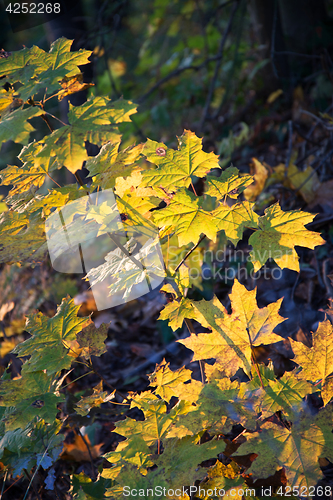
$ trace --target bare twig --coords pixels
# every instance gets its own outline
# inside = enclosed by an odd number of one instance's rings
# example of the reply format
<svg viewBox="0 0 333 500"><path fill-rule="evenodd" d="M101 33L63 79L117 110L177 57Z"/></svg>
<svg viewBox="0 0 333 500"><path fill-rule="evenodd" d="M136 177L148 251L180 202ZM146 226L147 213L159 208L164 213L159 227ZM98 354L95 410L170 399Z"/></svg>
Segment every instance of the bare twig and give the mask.
<svg viewBox="0 0 333 500"><path fill-rule="evenodd" d="M107 381L103 375L97 370L95 368L93 365L92 358L89 365L91 369L112 391L116 391L117 394L130 404L131 402L129 398L123 394L118 390L111 384Z"/></svg>
<svg viewBox="0 0 333 500"><path fill-rule="evenodd" d="M218 59L215 68L214 74L212 80L211 80L209 89L199 126L199 132L201 132L208 115L209 109L214 92L223 57L223 52L227 37L230 31L233 21L236 12L239 5L239 1L235 2L235 3L225 31L221 39L217 56Z"/></svg>
<svg viewBox="0 0 333 500"><path fill-rule="evenodd" d="M178 68L167 75L154 84L148 91L139 98L135 99L136 103L140 104L143 102L154 92L162 85L171 79L177 76L185 71L190 70L198 71L205 67L208 63L222 59L223 55L221 56L215 56L205 59L201 64L197 65L190 65Z"/></svg>
<svg viewBox="0 0 333 500"><path fill-rule="evenodd" d="M330 126L326 124L324 120L312 113L306 110L301 109L300 112L307 115L311 117L323 125L323 127L327 129L328 130L333 130L333 126Z"/></svg>
<svg viewBox="0 0 333 500"><path fill-rule="evenodd" d="M23 500L26 500L26 497L29 490L32 484L32 486L38 500L42 500L34 484L33 485L33 481L39 467L40 466L37 466L35 471L32 477L31 477L26 468L23 469L24 473L25 473L29 481L29 484L27 489ZM43 459L44 457L44 456L46 452L44 452Z"/></svg>
<svg viewBox="0 0 333 500"><path fill-rule="evenodd" d="M91 452L90 447L85 437L81 432L78 426L77 428L76 426L75 430L77 434L81 437L87 449L89 455L91 467L92 475L93 482L94 481L96 480L96 474L92 456Z"/></svg>
<svg viewBox="0 0 333 500"><path fill-rule="evenodd" d="M177 266L175 270L175 272L177 272L181 266L186 260L193 252L205 238L206 236L207 235L203 235L199 240L187 253L181 261Z"/></svg>

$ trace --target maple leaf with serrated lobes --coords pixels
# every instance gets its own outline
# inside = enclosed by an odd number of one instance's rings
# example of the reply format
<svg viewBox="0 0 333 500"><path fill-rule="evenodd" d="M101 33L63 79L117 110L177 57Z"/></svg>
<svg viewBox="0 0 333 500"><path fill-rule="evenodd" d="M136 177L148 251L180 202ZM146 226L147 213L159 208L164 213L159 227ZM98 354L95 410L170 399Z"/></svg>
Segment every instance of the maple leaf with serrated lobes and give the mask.
<svg viewBox="0 0 333 500"><path fill-rule="evenodd" d="M204 209L204 205L205 201L202 197L198 197L183 187L176 194L168 206L160 210L154 212L153 217L153 222L161 226L171 226L178 237L179 247L191 242L195 244L199 240L200 236L204 231L207 236L214 241L216 240L217 227L211 213Z"/></svg>
<svg viewBox="0 0 333 500"><path fill-rule="evenodd" d="M11 140L17 143L27 144L29 139L30 133L35 130L33 126L26 120L28 120L41 115L45 112L37 107L31 107L24 109L17 109L5 116L0 120L0 145L5 142Z"/></svg>
<svg viewBox="0 0 333 500"><path fill-rule="evenodd" d="M89 170L90 177L93 177L92 188L101 187L104 189L110 189L115 187L117 178L129 176L137 165L137 162L141 155L144 145L140 144L136 146L131 146L119 152L120 142L114 143L109 142L103 145L98 155L94 157L90 158L86 161L85 168Z"/></svg>
<svg viewBox="0 0 333 500"><path fill-rule="evenodd" d="M64 397L58 395L52 385L52 379L42 371L34 371L31 373L26 373L23 364L22 377L14 380L0 380L0 406L6 406L7 410L2 420L5 424L6 430L14 430L19 427L25 428L27 424L33 420L36 416L48 423L53 423L58 412L57 405L64 401Z"/></svg>
<svg viewBox="0 0 333 500"><path fill-rule="evenodd" d="M280 379L275 379L273 367L271 366L267 367L262 364L252 368L252 378L250 382L242 385L243 392L241 393L246 397L251 397L254 401L254 406L258 412L261 411L261 418L266 418L279 410L283 410L286 415L293 415L294 411L299 411L303 403L303 398L307 395L313 393L313 386L304 380L299 380L294 370L291 372L286 372ZM260 379L257 372L259 369Z"/></svg>
<svg viewBox="0 0 333 500"><path fill-rule="evenodd" d="M0 231L1 235L0 250L0 262L4 263L27 262L37 262L41 260L47 251L47 245L45 235L45 222L38 213L29 216L24 213L13 212L9 210L0 214Z"/></svg>
<svg viewBox="0 0 333 500"><path fill-rule="evenodd" d="M314 345L310 348L299 342L290 339L293 352L295 353L295 357L294 361L302 367L302 371L298 375L298 379L309 380L313 382L321 379L321 395L325 405L329 402L333 395L332 387L333 365L333 329L331 321L327 320L320 323L318 329L312 336L312 343Z"/></svg>
<svg viewBox="0 0 333 500"><path fill-rule="evenodd" d="M231 166L225 170L221 173L220 178L212 175L207 175L206 180L206 186L205 193L213 197L215 197L219 200L226 196L236 199L240 193L242 193L246 187L253 182L252 176L248 174L239 177L239 170L235 167Z"/></svg>
<svg viewBox="0 0 333 500"><path fill-rule="evenodd" d="M76 411L79 415L84 416L88 414L93 407L99 407L102 403L106 403L114 398L114 392L108 395L107 391L103 391L103 383L101 380L100 383L93 388L93 393L89 396L82 397L79 401L75 406Z"/></svg>
<svg viewBox="0 0 333 500"><path fill-rule="evenodd" d="M149 169L143 172L143 184L147 186L161 187L174 192L177 188L188 187L191 183L191 176L204 177L212 168L220 168L218 161L218 156L213 153L206 153L202 151L202 139L198 138L192 131L185 130L182 136L178 138L179 146L178 151L167 147L166 145L148 139L142 152L146 156L147 160L157 166Z"/></svg>
<svg viewBox="0 0 333 500"><path fill-rule="evenodd" d="M223 378L221 379L212 381L207 384L201 384L201 389L193 406L184 414L180 414L172 425L168 433L167 437L176 437L180 438L187 435L195 435L203 430L207 430L212 434L228 433L234 424L240 423L248 429L255 429L258 415L253 406L253 401L250 397L245 398L240 391L240 383L236 380L231 382L229 378Z"/></svg>
<svg viewBox="0 0 333 500"><path fill-rule="evenodd" d="M92 83L83 83L83 74L81 73L76 74L76 75L69 77L66 76L59 82L62 88L58 93L58 100L61 101L65 97L73 94L77 92L83 91L95 85Z"/></svg>
<svg viewBox="0 0 333 500"><path fill-rule="evenodd" d="M333 462L333 436L332 431L333 409L330 405L318 411L315 416L303 412L296 414L290 427L276 424L268 421L262 424L259 432L245 434L247 441L239 446L233 456L240 456L255 452L258 456L246 472L253 475L253 478L266 478L274 474L277 468L284 467L287 478L290 486L306 487L308 491L310 486L315 485L322 476L318 461L319 458L324 457Z"/></svg>
<svg viewBox="0 0 333 500"><path fill-rule="evenodd" d="M107 351L105 344L105 340L107 339L108 329L108 325L102 323L97 329L93 321L89 320L91 321L77 334L77 340L79 345L82 350L80 355L86 359L90 358L92 355L96 356L100 356Z"/></svg>
<svg viewBox="0 0 333 500"><path fill-rule="evenodd" d="M315 215L306 212L298 211L293 211L283 212L277 203L265 209L265 214L259 218L258 223L259 230L250 236L249 243L254 248L251 252L251 260L254 266L254 270L258 271L266 262L270 258L274 259L277 265L282 268L286 267L292 270L299 271L299 260L295 249L295 245L302 246L313 249L318 245L324 244L325 242L318 233L308 230L304 226L312 221Z"/></svg>
<svg viewBox="0 0 333 500"><path fill-rule="evenodd" d="M176 387L183 384L191 379L191 371L183 367L179 369L174 372L169 368L170 363L167 363L164 358L163 361L157 366L155 370L152 374L148 375L151 387L156 387L154 392L167 402L169 402L171 398L175 393L174 391Z"/></svg>
<svg viewBox="0 0 333 500"><path fill-rule="evenodd" d="M43 156L35 157L42 150L43 146L37 142L33 142L24 147L18 157L23 161L23 165L19 167L15 166L9 166L1 171L0 175L3 185L14 185L10 192L10 196L29 190L30 186L35 186L38 188L42 186L47 176L50 178L49 173L58 168L58 164L55 157Z"/></svg>
<svg viewBox="0 0 333 500"><path fill-rule="evenodd" d="M280 341L281 337L273 333L274 328L286 319L277 314L281 306L282 299L261 309L257 308L256 297L256 289L249 291L235 279L230 297L233 313L229 315L223 305L215 298L210 301L191 302L196 313L196 320L206 328L212 329L212 333L205 333L193 334L189 337L178 341L194 352L193 360L200 360L212 358L216 359L228 376L235 373L239 366L243 368L248 375L251 371L251 364L253 360L253 347L263 344L268 344Z"/></svg>
<svg viewBox="0 0 333 500"><path fill-rule="evenodd" d="M137 421L128 417L125 420L119 421L115 424L117 433L127 438L129 444L133 435L141 435L148 446L152 445L166 436L172 423L177 419L179 415L186 413L191 410L192 404L182 401L178 403L167 413L167 408L165 402L150 392L146 392L132 398L131 404L130 408L138 408L143 411L145 417L145 421Z"/></svg>
<svg viewBox="0 0 333 500"><path fill-rule="evenodd" d="M211 496L207 494L208 490L212 490L217 489L217 491L223 489L225 493L224 493L223 497L229 500L230 496L235 500L242 500L244 496L240 494L240 491L246 491L246 487L244 484L244 479L240 474L242 469L233 461L227 465L222 464L219 460L214 465L207 470L208 480L203 482L198 486L203 490L203 494L198 496L203 500L211 500ZM233 489L232 494L229 495L229 490ZM245 492L245 499L248 496Z"/></svg>
<svg viewBox="0 0 333 500"><path fill-rule="evenodd" d="M47 374L52 374L60 371L63 369L69 369L73 360L71 353L71 347L74 343L77 347L76 336L87 322L88 318L84 317L79 318L77 314L80 307L75 305L72 299L66 297L58 308L56 314L52 318L48 318L41 313L29 315L27 320L26 329L33 337L16 346L13 352L20 357L31 356L28 362L25 363L25 372L31 372L45 369Z"/></svg>
<svg viewBox="0 0 333 500"><path fill-rule="evenodd" d="M70 50L73 40L69 40L65 38L59 38L51 44L50 52L47 52L35 46L12 52L9 57L0 59L0 76L6 76L8 81L12 83L20 82L22 85L16 92L24 101L41 90L47 88L47 94L50 94L57 90L61 90L60 81L65 77L74 77L79 71L78 65L82 66L90 62L88 58L93 52L82 49L71 52Z"/></svg>
<svg viewBox="0 0 333 500"><path fill-rule="evenodd" d="M178 237L179 246L185 245L191 242L196 244L202 233L215 242L218 231L223 230L227 238L235 244L241 239L245 227L256 227L256 220L258 216L253 212L249 203L240 203L230 207L222 204L212 211L205 210L209 202L214 199L208 196L204 197L197 197L185 188L181 188L174 196L166 208L154 211L152 219L157 224L161 226L170 226Z"/></svg>
<svg viewBox="0 0 333 500"><path fill-rule="evenodd" d="M242 238L245 228L257 228L258 215L253 210L253 204L248 202L236 203L232 207L222 204L210 213L218 230L223 230L227 239L236 245Z"/></svg>
<svg viewBox="0 0 333 500"><path fill-rule="evenodd" d="M214 439L199 445L201 435L197 436L187 436L181 439L170 438L164 441L164 452L154 460L155 464L164 471L167 475L170 487L174 489L181 488L186 484L193 484L197 480L201 480L206 476L207 472L206 468L200 466L201 463L209 459L214 459L225 450L226 444L223 440L218 440Z"/></svg>
<svg viewBox="0 0 333 500"><path fill-rule="evenodd" d="M120 99L114 102L105 97L92 97L80 106L75 106L69 105L69 109L68 118L69 124L58 129L41 141L44 145L43 149L36 155L45 157L45 155L56 156L58 161L59 167L64 166L73 173L82 167L82 162L88 159L85 143L87 141L93 144L103 145L108 142L119 142L120 136L118 131L117 124L130 121L130 115L136 112L136 105L131 102Z"/></svg>
<svg viewBox="0 0 333 500"><path fill-rule="evenodd" d="M158 319L163 320L168 320L168 323L174 332L181 327L183 323L184 319L196 319L195 312L189 299L183 297L179 301L175 300L167 304L161 312Z"/></svg>

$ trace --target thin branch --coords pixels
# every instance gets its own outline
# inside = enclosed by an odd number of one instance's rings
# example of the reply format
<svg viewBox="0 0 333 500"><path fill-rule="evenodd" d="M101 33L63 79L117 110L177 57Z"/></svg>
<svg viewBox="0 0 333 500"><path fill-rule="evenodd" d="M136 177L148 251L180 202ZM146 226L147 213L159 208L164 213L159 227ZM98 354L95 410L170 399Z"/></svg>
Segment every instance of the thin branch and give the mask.
<svg viewBox="0 0 333 500"><path fill-rule="evenodd" d="M160 80L155 84L144 94L141 97L134 100L137 104L141 104L144 101L154 92L162 85L171 79L177 76L183 72L189 70L199 71L211 62L217 61L224 56L214 56L204 60L201 64L197 65L191 65L178 68L167 75Z"/></svg>
<svg viewBox="0 0 333 500"><path fill-rule="evenodd" d="M313 59L317 59L321 60L321 56L317 55L313 55L301 53L299 53L291 51L275 51L274 49L273 54L276 55L289 55L294 56L298 58L300 57Z"/></svg>
<svg viewBox="0 0 333 500"><path fill-rule="evenodd" d="M119 395L121 397L125 400L126 400L130 405L131 401L128 397L123 394L118 390L111 384L106 380L104 376L97 371L93 365L93 363L91 359L90 360L90 365L89 365L93 372L109 387L112 391L116 391Z"/></svg>
<svg viewBox="0 0 333 500"><path fill-rule="evenodd" d="M177 266L175 270L176 273L181 266L191 254L197 248L201 242L205 239L206 235L203 235L199 240L187 253L181 261Z"/></svg>
<svg viewBox="0 0 333 500"><path fill-rule="evenodd" d="M52 114L48 112L45 112L45 114L50 116L61 123L62 125L66 126L69 125L65 123L61 120Z"/></svg>
<svg viewBox="0 0 333 500"><path fill-rule="evenodd" d="M307 115L311 117L320 123L328 130L333 130L333 126L328 126L325 122L324 120L312 113L306 110L301 109L300 112Z"/></svg>
<svg viewBox="0 0 333 500"><path fill-rule="evenodd" d="M208 115L209 109L214 92L223 57L223 52L227 37L231 28L235 14L239 5L239 1L235 2L235 3L225 31L220 41L220 44L217 56L218 60L215 69L213 77L211 81L210 86L207 97L201 120L199 126L199 132L201 131L206 120Z"/></svg>
<svg viewBox="0 0 333 500"><path fill-rule="evenodd" d="M77 434L81 437L87 449L89 455L91 467L92 475L93 482L94 481L96 480L96 474L92 456L91 452L90 447L85 437L81 432L79 428L80 427L75 427L75 430Z"/></svg>

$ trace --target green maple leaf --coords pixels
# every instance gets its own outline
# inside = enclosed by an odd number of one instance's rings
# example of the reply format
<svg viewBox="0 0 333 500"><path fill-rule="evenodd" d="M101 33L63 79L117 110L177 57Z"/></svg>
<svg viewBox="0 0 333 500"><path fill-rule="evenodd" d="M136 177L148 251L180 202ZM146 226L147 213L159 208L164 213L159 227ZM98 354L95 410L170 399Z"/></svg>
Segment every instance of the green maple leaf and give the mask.
<svg viewBox="0 0 333 500"><path fill-rule="evenodd" d="M240 456L255 452L258 456L246 473L252 474L254 479L259 478L266 478L274 474L278 467L284 467L290 486L308 487L317 483L322 476L318 461L321 456L333 461L333 436L332 431L333 407L324 407L315 417L301 412L292 423L291 428L276 425L268 421L262 424L260 431L246 435L247 441L241 445L233 455Z"/></svg>
<svg viewBox="0 0 333 500"><path fill-rule="evenodd" d="M174 372L169 368L169 363L166 363L165 358L150 376L149 374L150 385L153 387L156 387L155 394L159 395L165 401L169 402L172 396L175 395L175 390L179 385L183 385L184 382L191 380L191 371L183 367L179 369Z"/></svg>
<svg viewBox="0 0 333 500"><path fill-rule="evenodd" d="M90 62L88 58L92 52L83 49L73 52L69 52L73 41L65 38L60 38L51 44L50 51L47 53L34 45L31 49L25 48L20 51L13 52L8 58L1 59L0 64L0 76L6 76L7 80L13 83L20 82L22 85L17 92L24 101L41 90L47 88L47 93L49 94L61 89L60 82L64 77L68 77L76 75L79 71L78 65L84 65Z"/></svg>
<svg viewBox="0 0 333 500"><path fill-rule="evenodd" d="M180 414L187 413L191 407L191 404L180 402L167 413L166 403L149 392L132 398L131 407L137 407L143 411L145 417L145 421L137 421L128 417L124 420L116 423L116 432L121 435L127 438L127 445L129 445L133 436L140 435L148 446L152 445L166 437L172 423L177 419Z"/></svg>
<svg viewBox="0 0 333 500"><path fill-rule="evenodd" d="M206 476L207 471L204 467L200 467L199 464L204 461L213 458L224 451L226 444L221 440L213 440L199 445L200 436L191 437L187 436L181 439L166 439L163 454L159 456L155 463L160 468L164 471L168 478L169 486L174 489L181 488L185 485L192 484L198 479L202 479Z"/></svg>
<svg viewBox="0 0 333 500"><path fill-rule="evenodd" d="M24 162L22 166L9 166L1 171L0 177L4 185L11 185L15 186L11 189L10 194L12 196L18 193L27 191L32 186L41 187L49 173L58 168L58 164L55 157L35 157L41 150L43 146L37 142L33 142L23 148L19 156L20 160Z"/></svg>
<svg viewBox="0 0 333 500"><path fill-rule="evenodd" d="M162 493L164 488L168 491L168 482L162 469L153 470L148 472L144 471L141 474L136 466L128 462L121 470L117 470L117 467L103 470L102 477L107 477L112 479L115 477L118 484L106 490L105 497L122 500L124 497L124 489L125 485L131 491L135 489L140 497L147 498L146 494L146 490L154 492L157 487L161 489ZM150 500L157 500L164 497L160 495L150 495ZM112 473L113 469L116 469L113 476Z"/></svg>
<svg viewBox="0 0 333 500"><path fill-rule="evenodd" d="M218 156L213 153L206 153L202 151L202 139L198 138L192 131L185 130L182 136L178 138L179 143L179 147L178 151L168 148L162 143L158 143L149 139L143 149L143 153L150 162L157 166L157 168L151 168L143 173L143 184L149 186L161 187L174 192L176 188L187 187L191 184L191 176L204 177L208 171L214 168L220 168L218 161Z"/></svg>
<svg viewBox="0 0 333 500"><path fill-rule="evenodd" d="M298 377L304 380L316 381L321 379L321 388L324 404L328 403L332 397L332 381L330 377L333 372L333 329L331 321L327 320L319 324L317 331L313 334L312 339L313 346L309 348L302 343L291 340L292 344L292 348L295 354L295 362L303 367Z"/></svg>
<svg viewBox="0 0 333 500"><path fill-rule="evenodd" d="M249 375L251 368L251 364L253 353L251 347L281 341L280 337L272 332L276 326L285 320L277 313L281 305L282 299L261 309L257 308L256 297L256 290L249 291L235 279L230 298L233 312L230 316L216 298L211 301L192 302L192 306L198 312L196 320L206 328L212 329L212 333L193 334L188 338L178 341L194 352L193 360L215 358L228 375L234 374L240 365Z"/></svg>
<svg viewBox="0 0 333 500"><path fill-rule="evenodd" d="M173 423L168 433L167 437L182 437L188 435L195 435L203 430L207 430L212 433L216 434L229 432L233 424L240 423L249 429L255 429L257 414L253 408L253 400L250 398L244 398L240 392L239 382L235 381L231 382L229 378L223 378L201 386L202 387L194 406L185 414L180 414Z"/></svg>
<svg viewBox="0 0 333 500"><path fill-rule="evenodd" d="M184 319L196 319L194 311L190 300L182 297L179 302L175 300L167 304L161 312L158 319L163 320L168 320L169 325L174 332L181 327L183 323Z"/></svg>
<svg viewBox="0 0 333 500"><path fill-rule="evenodd" d="M12 431L8 431L4 433L0 440L0 457L2 462L12 470L13 477L19 476L23 473L25 469L29 471L36 465L41 466L46 470L51 466L58 457L61 451L60 445L63 440L63 436L58 434L62 423L56 422L52 424L47 424L42 420L37 421L35 419L23 429L19 428ZM47 452L44 451L47 446Z"/></svg>
<svg viewBox="0 0 333 500"><path fill-rule="evenodd" d="M0 262L10 263L19 262L37 262L46 255L47 247L45 236L44 222L38 213L34 214L29 217L27 214L9 211L0 214L0 231L1 235L0 252Z"/></svg>
<svg viewBox="0 0 333 500"><path fill-rule="evenodd" d="M82 397L79 401L75 406L76 411L79 415L84 416L88 414L93 407L99 407L103 403L107 402L114 398L114 393L108 395L107 391L103 391L103 382L101 381L98 385L93 388L93 393L89 396Z"/></svg>
<svg viewBox="0 0 333 500"><path fill-rule="evenodd" d="M89 476L86 476L83 471L79 474L74 474L71 477L71 483L73 488L71 492L75 500L96 500L104 498L105 489L107 481L103 478L99 477L97 481L92 481Z"/></svg>
<svg viewBox="0 0 333 500"><path fill-rule="evenodd" d="M313 386L304 380L299 380L295 374L295 369L291 372L286 372L280 379L275 379L273 367L266 367L262 365L258 365L256 369L252 367L252 380L243 387L244 395L248 394L250 397L254 398L254 405L257 411L262 413L262 418L266 418L279 410L283 410L287 414L292 415L295 411L299 411L302 405L304 396L313 392ZM256 370L260 370L260 380Z"/></svg>
<svg viewBox="0 0 333 500"><path fill-rule="evenodd" d="M83 326L87 321L87 317L79 318L77 315L80 306L75 306L72 299L67 298L63 300L54 317L48 318L41 313L29 315L25 329L33 336L17 346L13 351L20 357L31 355L29 361L25 363L25 372L31 372L45 369L47 374L52 374L64 369L69 369L73 358L70 350L72 345L76 340L77 334L81 331Z"/></svg>
<svg viewBox="0 0 333 500"><path fill-rule="evenodd" d="M24 193L19 193L6 199L7 202L12 204L11 210L0 214L0 231L1 235L0 252L0 262L12 263L17 262L37 262L43 259L47 251L47 246L45 234L45 222L44 217L48 216L53 208L63 207L69 201L74 200L87 195L85 191L73 185L52 190L46 195L35 195L36 188L34 186Z"/></svg>
<svg viewBox="0 0 333 500"><path fill-rule="evenodd" d="M117 178L129 176L135 167L143 149L143 144L129 147L124 150L119 152L119 142L114 144L108 141L101 149L98 155L87 160L85 166L89 171L90 176L94 177L92 185L93 189L98 186L102 187L104 189L111 189L115 187Z"/></svg>
<svg viewBox="0 0 333 500"><path fill-rule="evenodd" d="M0 382L0 406L7 406L7 414L5 413L3 420L7 430L13 430L19 427L25 428L30 421L37 417L48 423L53 423L59 410L57 408L57 404L64 401L64 397L54 393L52 390L52 379L42 371L35 371L31 373L24 373L23 377L13 380L5 380Z"/></svg>
<svg viewBox="0 0 333 500"><path fill-rule="evenodd" d="M293 211L283 212L278 203L268 207L265 211L265 215L259 218L258 224L259 230L250 236L249 241L253 248L251 256L255 271L258 271L270 257L282 268L286 267L292 270L299 271L299 260L295 249L295 245L302 246L313 249L315 246L323 244L325 242L318 233L307 230L304 226L313 220L315 214L299 211Z"/></svg>
<svg viewBox="0 0 333 500"><path fill-rule="evenodd" d="M44 111L37 107L30 107L25 109L17 109L6 115L0 122L0 144L5 142L11 140L17 143L27 144L29 139L30 133L34 131L34 127L26 120L42 115Z"/></svg>
<svg viewBox="0 0 333 500"><path fill-rule="evenodd" d="M122 468L128 464L131 464L137 467L140 472L147 473L147 468L154 465L152 458L153 453L147 445L143 438L139 435L132 435L129 441L124 441L118 444L117 451L107 453L103 456L114 466L109 469L104 469L102 475L104 478L115 479L119 474Z"/></svg>
<svg viewBox="0 0 333 500"><path fill-rule="evenodd" d="M100 356L107 351L105 344L105 340L107 339L108 331L108 325L103 323L97 329L95 325L92 320L88 325L83 328L82 331L77 334L77 340L82 351L80 355L86 359L90 358L92 355L96 356Z"/></svg>
<svg viewBox="0 0 333 500"><path fill-rule="evenodd" d="M85 146L85 140L95 144L104 144L108 142L119 142L120 136L117 128L117 124L130 121L130 115L136 112L136 106L129 101L125 101L121 99L114 102L105 97L93 97L80 106L75 106L69 105L69 109L68 118L69 124L56 130L42 141L45 145L41 151L37 156L56 156L59 167L64 166L73 173L82 167L82 162L88 159L88 157Z"/></svg>
<svg viewBox="0 0 333 500"><path fill-rule="evenodd" d="M242 193L246 187L253 182L253 177L248 174L239 177L239 170L235 167L231 166L225 170L221 173L220 178L212 175L208 175L206 179L206 188L205 193L220 200L226 196L236 199L240 193Z"/></svg>

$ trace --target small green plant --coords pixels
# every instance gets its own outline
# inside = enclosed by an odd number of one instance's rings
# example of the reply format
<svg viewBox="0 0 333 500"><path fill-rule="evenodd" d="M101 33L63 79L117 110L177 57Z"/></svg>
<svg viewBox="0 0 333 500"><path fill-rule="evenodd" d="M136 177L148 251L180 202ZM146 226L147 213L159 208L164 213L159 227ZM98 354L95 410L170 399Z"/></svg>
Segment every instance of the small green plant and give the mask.
<svg viewBox="0 0 333 500"><path fill-rule="evenodd" d="M230 167L221 172L218 155L202 151L202 140L186 129L176 150L151 140L122 150L119 124L129 121L136 108L135 104L121 99L113 102L107 98L93 95L81 106L69 105L68 124L62 123L47 110L50 99L60 99L87 87L78 67L89 63L90 51L70 52L71 40L60 39L53 43L49 53L35 47L8 54L0 60L1 91L0 98L0 140L20 143L24 146L19 155L22 166L8 166L0 174L3 185L13 185L5 201L7 209L0 214L0 263L37 263L46 256L45 222L49 215L69 203L94 192L112 188L126 231L144 227L159 233L165 264L165 282L162 288L171 299L159 315L175 332L185 322L191 335L178 341L192 351L201 368L201 381L194 380L189 369L182 367L173 372L164 360L149 377L151 390L127 396L123 401L125 414L129 405L142 411L144 418L138 421L128 417L116 423L116 432L125 438L114 452L105 454L110 466L103 469L95 483L83 475L72 477L72 498L117 498L130 497L188 499L195 494L198 499L215 499L236 487L241 497L261 495L251 487L253 480L268 478L283 469L286 481L271 491L272 496L313 496L312 489L321 477L319 459L333 460L332 408L333 370L333 333L330 321L323 321L314 334L312 348L291 340L296 368L277 379L272 366L258 363L256 353L259 346L279 342L282 338L273 331L285 319L279 315L281 300L258 309L255 290L249 291L235 279L230 297L232 312L228 313L216 296L210 301L187 298L187 291L201 281L192 277L188 265L199 246L222 245L228 241L236 245L250 228L251 264L256 272L271 258L279 267L300 271L295 245L312 248L325 242L320 235L305 228L314 216L301 210L283 212L278 204L271 205L261 217L255 212L253 203L241 200L240 194L254 181L251 175L240 175L236 168ZM61 451L62 436L58 405L64 401L63 383L68 371L78 360L94 372L92 357L105 353L106 325L96 328L89 317L77 317L79 307L68 297L63 299L55 315L49 318L39 312L28 316L26 327L31 336L12 351L24 360L20 378L12 379L8 371L3 374L0 386L0 461L14 476L40 468L48 471L47 486L52 491L52 469ZM126 297L131 287L146 279L145 271L119 266L117 276L109 289ZM78 417L89 414L92 408L113 399L99 384L91 396L81 398L74 408ZM60 186L53 177L63 166L76 176L79 184ZM320 392L323 404L317 413L312 414L307 406L307 395ZM50 133L29 143L30 136L39 120L46 122ZM94 279L103 279L115 269L106 262L93 270ZM78 173L84 161L92 181L85 185ZM178 263L168 259L171 240L177 249ZM101 151L94 157L88 155L87 143L98 145ZM199 196L194 187L195 178L203 178L204 190ZM191 320L195 320L208 332L195 334ZM100 228L107 228L107 216L98 212ZM85 212L74 214L84 225L89 217ZM54 184L46 193L40 189L46 180ZM250 454L251 459L245 463L238 458ZM233 442L227 439L233 432Z"/></svg>

